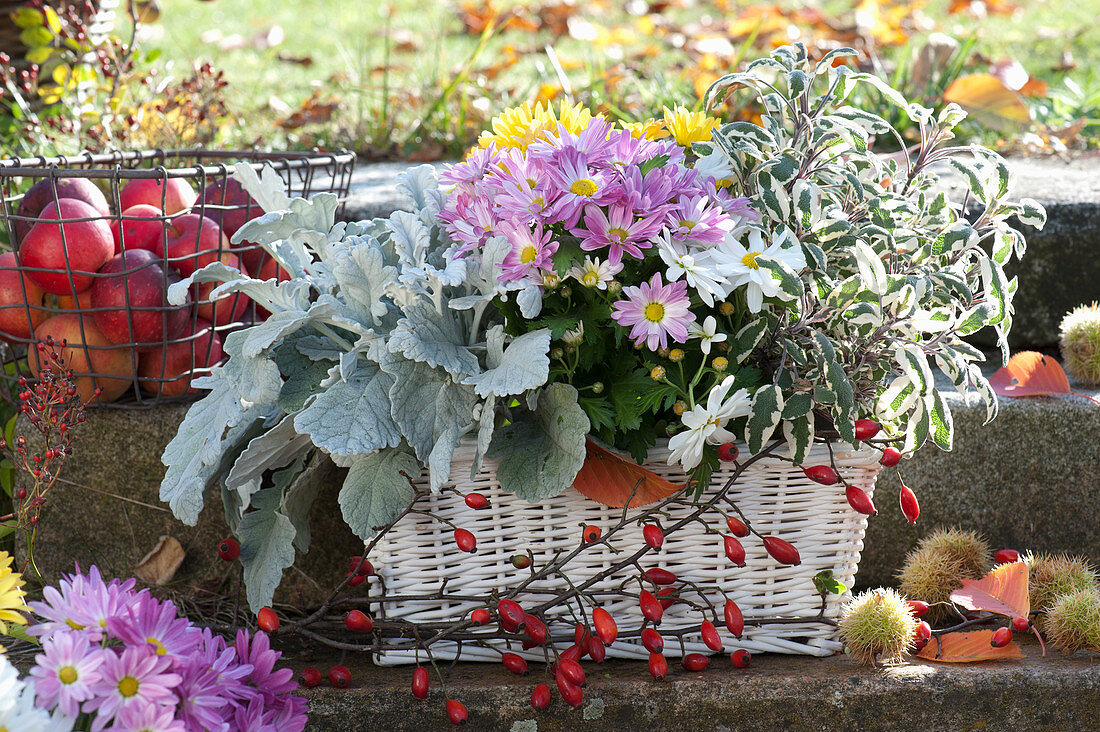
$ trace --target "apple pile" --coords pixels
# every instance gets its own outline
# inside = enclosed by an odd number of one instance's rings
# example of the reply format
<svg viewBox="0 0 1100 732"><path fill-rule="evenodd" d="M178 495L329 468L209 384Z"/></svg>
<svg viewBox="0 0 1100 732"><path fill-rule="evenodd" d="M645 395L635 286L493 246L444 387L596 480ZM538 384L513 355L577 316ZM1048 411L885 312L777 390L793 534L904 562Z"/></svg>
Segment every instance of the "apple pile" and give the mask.
<svg viewBox="0 0 1100 732"><path fill-rule="evenodd" d="M41 179L23 195L13 224L13 252L0 253L0 339L21 344L45 340L48 335L69 345L64 354L82 398L89 399L98 386L102 403L113 401L126 394L136 377L142 389L154 395L177 396L189 392L192 370L209 368L224 359L221 331L249 317L266 317L244 295L227 295L211 302L212 282L193 287L192 302L173 307L167 300L168 287L214 261L269 279L288 277L260 248L247 242L232 246L228 239L251 217L263 212L234 178L213 182L199 195L184 178L129 179L118 192L119 214L114 216L105 194L88 178ZM30 367L37 370L37 350L29 347Z"/></svg>

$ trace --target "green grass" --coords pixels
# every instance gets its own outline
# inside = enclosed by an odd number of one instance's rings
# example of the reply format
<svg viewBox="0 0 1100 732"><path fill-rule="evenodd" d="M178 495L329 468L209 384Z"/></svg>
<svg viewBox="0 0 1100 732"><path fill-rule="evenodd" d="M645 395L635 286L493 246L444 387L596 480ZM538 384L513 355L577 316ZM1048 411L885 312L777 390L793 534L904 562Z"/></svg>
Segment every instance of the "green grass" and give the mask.
<svg viewBox="0 0 1100 732"><path fill-rule="evenodd" d="M469 143L491 115L503 107L535 96L541 84L562 81L544 47L551 45L565 67L565 77L579 98L627 117L645 116L677 101L692 103L692 59L665 39L648 37L637 30L638 19L618 10L622 2L582 2L584 18L602 26L635 28L635 42L625 44L626 62L618 62L595 44L549 33L505 29L486 39L479 56L479 36L464 33L456 2L395 1L386 4L372 0L222 1L163 0L163 14L145 48L161 48L169 74L180 75L198 60L210 60L227 73L229 105L235 116L225 127L221 144L352 147L376 156L453 155ZM1067 75L1086 91L1100 91L1100 0L1027 0L1012 16L992 16L979 22L969 15L945 15L946 0L937 0L923 7L932 28L962 39L975 35L974 51L991 59L1013 57L1054 90L1062 90L1066 73L1053 71L1067 52L1079 66ZM342 104L331 121L284 132L273 123L318 91L323 102L337 97ZM208 30L251 38L274 25L282 26L286 40L272 49L223 50L200 39ZM714 0L698 0L693 8L668 10L662 17L675 25L724 18ZM1100 100L1076 105L1039 101L1033 105L1038 116L1099 116ZM910 55L926 31L913 35L908 45L883 50L887 67ZM853 1L825 0L822 10L850 25ZM489 78L491 67L506 56L509 45L521 51L521 61ZM632 59L633 52L650 41L660 46L653 58ZM282 61L279 57L310 57L310 67ZM730 1L725 17L750 4ZM608 71L621 76L619 83L607 83ZM794 8L799 3L781 2L781 7Z"/></svg>

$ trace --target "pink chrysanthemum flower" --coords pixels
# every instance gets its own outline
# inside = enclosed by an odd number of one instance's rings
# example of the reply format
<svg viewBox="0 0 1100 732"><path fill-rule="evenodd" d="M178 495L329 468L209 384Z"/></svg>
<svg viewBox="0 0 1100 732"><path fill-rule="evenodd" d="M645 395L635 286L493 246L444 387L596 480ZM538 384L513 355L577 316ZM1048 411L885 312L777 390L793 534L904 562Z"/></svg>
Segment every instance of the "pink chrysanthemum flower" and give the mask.
<svg viewBox="0 0 1100 732"><path fill-rule="evenodd" d="M131 579L124 582L114 579L108 584L104 582L97 567L92 566L87 575L77 574L67 576L60 581L57 588L49 586L43 589L43 602L31 602L29 606L43 621L28 628L28 634L45 638L57 632L77 630L86 632L94 642L102 639L109 618L115 616L135 601L136 595L133 591L135 580Z"/></svg>
<svg viewBox="0 0 1100 732"><path fill-rule="evenodd" d="M448 166L444 172L439 176L439 182L444 185L451 185L474 184L480 181L497 165L497 149L494 143L490 143L487 147L475 148L464 161Z"/></svg>
<svg viewBox="0 0 1100 732"><path fill-rule="evenodd" d="M193 650L200 638L199 631L185 618L180 618L176 606L170 601L162 602L146 592L138 593L136 602L108 620L107 627L109 634L129 645L150 644L158 655L183 655Z"/></svg>
<svg viewBox="0 0 1100 732"><path fill-rule="evenodd" d="M176 690L179 698L178 717L184 722L187 732L229 732L230 727L225 715L232 715L231 706L238 700L249 700L255 692L246 689L243 680L249 677L253 669L251 665L238 663L236 648L227 647L222 636L212 634L208 629L202 629L199 647L180 663L177 669L182 678Z"/></svg>
<svg viewBox="0 0 1100 732"><path fill-rule="evenodd" d="M93 687L94 697L85 703L85 712L96 712L91 732L98 732L106 727L120 711L134 705L143 704L159 704L174 706L178 700L174 692L180 681L180 676L169 671L173 660L170 656L158 656L149 645L122 649L120 654L108 651L103 653L100 679Z"/></svg>
<svg viewBox="0 0 1100 732"><path fill-rule="evenodd" d="M665 220L673 239L681 241L691 241L712 244L722 241L733 226L733 222L722 207L715 204L707 195L683 195L666 216Z"/></svg>
<svg viewBox="0 0 1100 732"><path fill-rule="evenodd" d="M663 285L660 272L654 274L649 283L644 282L639 286L628 286L623 288L623 293L628 299L614 302L612 317L620 326L632 328L629 336L637 344L645 342L649 349L655 351L661 348L667 348L669 335L675 342L684 343L688 338L688 325L695 321L695 315L688 310L690 300L686 294L687 282L680 281Z"/></svg>
<svg viewBox="0 0 1100 732"><path fill-rule="evenodd" d="M75 632L59 632L45 639L42 646L43 653L36 655L35 665L30 672L35 684L36 702L39 707L46 709L58 708L65 716L76 717L80 712L80 704L93 696L93 687L100 679L99 668L102 652L98 647L93 647L87 634Z"/></svg>
<svg viewBox="0 0 1100 732"><path fill-rule="evenodd" d="M233 647L236 651L238 662L252 666L252 671L246 681L246 690L259 695L267 706L273 706L279 697L287 694L297 688L298 684L293 678L293 672L290 668L275 669L275 664L281 656L280 652L271 650L268 636L261 631L250 637L248 631L239 630Z"/></svg>
<svg viewBox="0 0 1100 732"><path fill-rule="evenodd" d="M616 204L609 207L606 213L598 206L590 205L585 208L584 217L585 228L576 229L573 233L581 239L581 248L586 251L593 251L607 248L607 261L613 265L619 265L625 253L637 259L643 258L642 249L650 248L654 237L660 232L662 226L661 217L653 215L644 217L637 217L631 207Z"/></svg>
<svg viewBox="0 0 1100 732"><path fill-rule="evenodd" d="M183 722L176 720L174 707L143 703L137 703L122 709L118 714L110 730L112 732L186 732L186 728Z"/></svg>
<svg viewBox="0 0 1100 732"><path fill-rule="evenodd" d="M543 217L549 208L549 197L547 176L542 167L526 157L519 148L510 148L502 155L503 161L500 172L494 177L492 187L497 189L494 201L499 210L499 217L504 220L519 220L527 224Z"/></svg>
<svg viewBox="0 0 1100 732"><path fill-rule="evenodd" d="M556 130L543 141L535 143L528 148L528 154L534 159L543 161L549 165L553 165L565 150L574 150L584 156L590 167L605 167L611 157L611 145L609 141L614 124L604 118L595 117L591 119L586 127L578 133L573 133L559 123Z"/></svg>
<svg viewBox="0 0 1100 732"><path fill-rule="evenodd" d="M554 160L553 164L546 166L550 185L549 189L553 198L553 203L547 215L547 220L551 222L563 221L568 229L575 227L585 206L591 203L602 205L619 198L620 192L614 184L616 180L603 171L590 168L585 157L574 149L565 149Z"/></svg>
<svg viewBox="0 0 1100 732"><path fill-rule="evenodd" d="M507 222L500 225L499 230L508 240L512 247L501 262L502 274L498 277L502 281L511 281L534 276L541 270L552 268L552 255L557 251L558 243L551 241L552 231L543 231L541 222L537 224L533 232L529 226L514 222Z"/></svg>
<svg viewBox="0 0 1100 732"><path fill-rule="evenodd" d="M487 196L479 196L457 200L452 221L446 227L458 245L455 256L461 256L469 252L480 249L498 224L493 208L493 204Z"/></svg>

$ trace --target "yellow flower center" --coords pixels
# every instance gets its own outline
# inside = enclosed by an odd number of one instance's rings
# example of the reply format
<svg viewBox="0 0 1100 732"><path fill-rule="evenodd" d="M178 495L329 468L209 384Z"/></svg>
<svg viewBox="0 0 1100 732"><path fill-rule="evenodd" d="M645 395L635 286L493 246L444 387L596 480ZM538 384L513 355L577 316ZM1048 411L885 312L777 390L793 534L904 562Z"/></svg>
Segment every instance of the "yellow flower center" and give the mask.
<svg viewBox="0 0 1100 732"><path fill-rule="evenodd" d="M525 264L532 262L537 258L538 252L535 246L529 244L521 249L520 256L520 261Z"/></svg>
<svg viewBox="0 0 1100 732"><path fill-rule="evenodd" d="M128 698L136 695L139 689L139 683L137 679L131 676L124 676L119 680L117 688L121 695Z"/></svg>
<svg viewBox="0 0 1100 732"><path fill-rule="evenodd" d="M625 240L629 236L629 232L623 228L617 227L613 227L608 230L609 236L617 237L620 241Z"/></svg>
<svg viewBox="0 0 1100 732"><path fill-rule="evenodd" d="M583 274L582 279L582 284L588 287L593 287L597 285L599 281L598 273L590 271Z"/></svg>
<svg viewBox="0 0 1100 732"><path fill-rule="evenodd" d="M725 189L730 187L733 185L733 181L728 179L715 180L716 189Z"/></svg>
<svg viewBox="0 0 1100 732"><path fill-rule="evenodd" d="M655 302L651 302L645 306L643 313L644 316L648 321L656 323L660 322L664 319L665 309L663 305Z"/></svg>
<svg viewBox="0 0 1100 732"><path fill-rule="evenodd" d="M755 261L757 257L762 253L759 252L747 252L742 258L742 263L746 266L752 269L759 269L759 265Z"/></svg>
<svg viewBox="0 0 1100 732"><path fill-rule="evenodd" d="M689 233L696 226L696 222L684 219L685 220L680 220L680 227L686 229Z"/></svg>
<svg viewBox="0 0 1100 732"><path fill-rule="evenodd" d="M58 672L58 679L62 684L69 685L78 680L78 673L74 666L68 665L60 668Z"/></svg>
<svg viewBox="0 0 1100 732"><path fill-rule="evenodd" d="M592 179L580 179L571 184L570 191L576 195L580 196L591 197L597 192L597 185Z"/></svg>
<svg viewBox="0 0 1100 732"><path fill-rule="evenodd" d="M536 180L532 178L527 178L526 181L531 189L535 188L537 184Z"/></svg>
<svg viewBox="0 0 1100 732"><path fill-rule="evenodd" d="M67 619L66 623L71 629L76 630L84 630L85 626L76 622L71 619Z"/></svg>
<svg viewBox="0 0 1100 732"><path fill-rule="evenodd" d="M153 637L147 637L145 640L155 646L155 651L157 655L164 655L168 652L161 642Z"/></svg>

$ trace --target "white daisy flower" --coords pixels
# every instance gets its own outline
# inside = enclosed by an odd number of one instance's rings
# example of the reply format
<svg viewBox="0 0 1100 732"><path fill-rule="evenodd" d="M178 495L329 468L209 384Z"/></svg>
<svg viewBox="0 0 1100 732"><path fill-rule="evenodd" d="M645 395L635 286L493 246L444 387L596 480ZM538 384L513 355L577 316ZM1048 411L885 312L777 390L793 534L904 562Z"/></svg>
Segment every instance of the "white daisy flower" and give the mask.
<svg viewBox="0 0 1100 732"><path fill-rule="evenodd" d="M717 343L726 341L728 336L724 333L716 333L716 319L712 316L707 316L702 323L694 322L689 326L689 338L698 338L701 340L700 347L704 354L709 355L712 343Z"/></svg>
<svg viewBox="0 0 1100 732"><path fill-rule="evenodd" d="M718 271L730 278L730 284L735 288L745 285L747 304L750 312L757 313L761 310L764 297L773 297L784 300L793 299L781 289L779 281L774 278L770 270L761 267L756 261L756 257L763 256L783 262L796 272L806 267L805 257L798 243L787 230L782 233L769 246L765 244L762 231L754 228L749 231L745 245L732 235L728 237L714 249L710 250L710 256L715 261Z"/></svg>
<svg viewBox="0 0 1100 732"><path fill-rule="evenodd" d="M689 286L696 291L702 301L713 308L716 296L723 300L729 293L730 289L725 279L706 255L694 254L690 253L683 244L671 238L669 230L665 229L657 239L659 255L667 266L666 274L669 281L675 281L683 277Z"/></svg>
<svg viewBox="0 0 1100 732"><path fill-rule="evenodd" d="M733 441L735 436L724 427L730 419L750 414L751 400L746 389L742 388L727 396L735 380L735 376L729 376L711 390L705 406L701 404L684 413L680 419L687 429L673 436L669 442L670 454L667 461L669 465L679 462L685 471L690 471L700 463L705 443L720 444Z"/></svg>
<svg viewBox="0 0 1100 732"><path fill-rule="evenodd" d="M582 264L576 265L569 270L568 275L572 277L586 287L606 290L609 282L613 279L616 274L622 270L622 264L615 264L586 256Z"/></svg>

